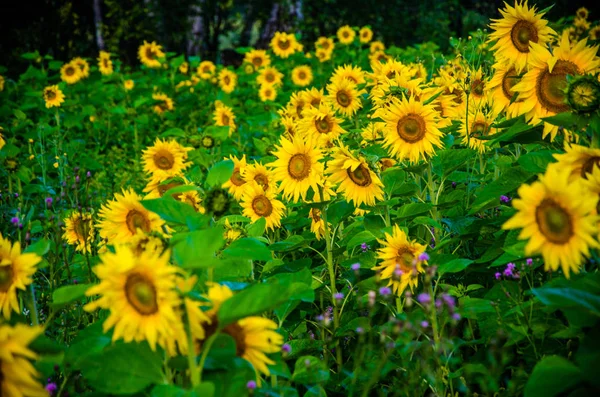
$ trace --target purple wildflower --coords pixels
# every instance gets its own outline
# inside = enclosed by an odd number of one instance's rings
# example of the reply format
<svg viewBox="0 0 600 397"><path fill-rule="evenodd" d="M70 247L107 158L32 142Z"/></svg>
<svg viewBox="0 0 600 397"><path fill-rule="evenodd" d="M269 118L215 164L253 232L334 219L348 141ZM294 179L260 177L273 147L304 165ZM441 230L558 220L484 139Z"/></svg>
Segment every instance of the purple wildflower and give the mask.
<svg viewBox="0 0 600 397"><path fill-rule="evenodd" d="M509 203L511 200L511 198L505 195L501 195L500 198L500 202L505 203Z"/></svg>
<svg viewBox="0 0 600 397"><path fill-rule="evenodd" d="M499 280L501 277L502 276L500 272L496 272L495 275L496 280Z"/></svg>
<svg viewBox="0 0 600 397"><path fill-rule="evenodd" d="M359 270L361 266L360 267L360 263L355 263L351 265L351 269L356 272L357 271Z"/></svg>
<svg viewBox="0 0 600 397"><path fill-rule="evenodd" d="M421 261L428 261L430 259L429 255L425 252L421 253L418 257L418 260Z"/></svg>
<svg viewBox="0 0 600 397"><path fill-rule="evenodd" d="M533 263L533 259L531 258L527 258L526 260L526 264L529 266L531 266Z"/></svg>
<svg viewBox="0 0 600 397"><path fill-rule="evenodd" d="M367 252L370 248L370 246L368 244L364 243L361 244L361 249L363 252Z"/></svg>
<svg viewBox="0 0 600 397"><path fill-rule="evenodd" d="M391 289L388 287L381 287L379 290L379 294L385 297L391 294Z"/></svg>
<svg viewBox="0 0 600 397"><path fill-rule="evenodd" d="M290 353L292 349L290 345L288 343L284 343L281 349L283 353L289 354Z"/></svg>
<svg viewBox="0 0 600 397"><path fill-rule="evenodd" d="M15 225L18 225L19 223L19 218L17 217L12 217L11 219L11 223Z"/></svg>
<svg viewBox="0 0 600 397"><path fill-rule="evenodd" d="M422 326L420 327L426 328L430 325L429 324L427 321L423 320L424 321L421 321L420 325Z"/></svg>
<svg viewBox="0 0 600 397"><path fill-rule="evenodd" d="M425 293L422 293L417 296L417 300L422 304L427 304L431 303L431 297L429 294Z"/></svg>
<svg viewBox="0 0 600 397"><path fill-rule="evenodd" d="M57 384L53 382L49 382L45 387L45 390L51 395L53 395L58 389Z"/></svg>
<svg viewBox="0 0 600 397"><path fill-rule="evenodd" d="M252 390L256 389L257 385L255 381L253 380L249 380L246 385L247 389Z"/></svg>

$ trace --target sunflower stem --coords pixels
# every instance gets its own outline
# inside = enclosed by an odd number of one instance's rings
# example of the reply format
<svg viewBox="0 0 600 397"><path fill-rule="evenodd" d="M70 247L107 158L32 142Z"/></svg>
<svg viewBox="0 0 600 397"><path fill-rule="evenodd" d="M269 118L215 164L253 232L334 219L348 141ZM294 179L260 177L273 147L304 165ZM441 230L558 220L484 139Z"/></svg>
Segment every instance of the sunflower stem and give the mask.
<svg viewBox="0 0 600 397"><path fill-rule="evenodd" d="M28 304L31 316L33 326L37 326L39 325L39 321L35 297L35 292L34 288L33 283L29 285L29 297Z"/></svg>
<svg viewBox="0 0 600 397"><path fill-rule="evenodd" d="M192 373L192 383L194 387L200 384L202 380L202 374L206 359L209 351L212 345L220 333L218 330L217 332L210 337L207 341L205 345L203 346L202 353L198 367L195 372L197 376L196 379L197 383L194 384L194 373ZM190 344L190 351L192 351L192 347ZM195 356L194 358L194 366L195 364ZM188 355L189 357L189 352Z"/></svg>
<svg viewBox="0 0 600 397"><path fill-rule="evenodd" d="M200 384L201 374L202 367L198 368L196 360L194 338L193 338L191 321L188 316L188 327L189 325L188 334L188 364L190 372L190 378L192 385L194 388ZM208 349L204 349L203 354L204 355ZM211 342L210 338L208 342Z"/></svg>
<svg viewBox="0 0 600 397"><path fill-rule="evenodd" d="M428 168L428 185L430 200L433 206L432 211L431 209L433 220L438 223L437 196L435 193L435 188L433 178L433 174L432 165L429 161ZM434 226L434 244L438 244L439 240L439 228Z"/></svg>

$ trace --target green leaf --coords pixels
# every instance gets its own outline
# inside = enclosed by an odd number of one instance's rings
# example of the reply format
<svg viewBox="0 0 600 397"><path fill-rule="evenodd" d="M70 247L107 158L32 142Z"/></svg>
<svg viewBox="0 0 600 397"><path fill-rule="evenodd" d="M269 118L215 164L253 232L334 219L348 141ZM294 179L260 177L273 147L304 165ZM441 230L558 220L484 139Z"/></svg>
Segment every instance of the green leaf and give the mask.
<svg viewBox="0 0 600 397"><path fill-rule="evenodd" d="M187 225L188 219L199 217L199 215L191 205L178 201L169 196L164 196L166 197L156 199L142 200L141 204L148 210L155 213L167 222L180 224L183 225Z"/></svg>
<svg viewBox="0 0 600 397"><path fill-rule="evenodd" d="M185 137L186 135L185 131L179 128L171 128L166 131L162 133L159 137L162 138L174 136L177 137Z"/></svg>
<svg viewBox="0 0 600 397"><path fill-rule="evenodd" d="M80 285L74 285L64 286L57 289L51 294L53 299L52 304L55 306L59 306L68 304L85 297L85 293L93 284L82 284Z"/></svg>
<svg viewBox="0 0 600 397"><path fill-rule="evenodd" d="M298 358L295 364L295 368L292 377L292 381L305 385L309 384L313 385L316 384L323 383L329 380L329 370L322 361L313 356L303 356Z"/></svg>
<svg viewBox="0 0 600 397"><path fill-rule="evenodd" d="M518 162L525 171L532 173L541 173L545 172L548 165L549 164L555 161L553 154L558 152L544 150L546 151L539 151L527 153L519 157Z"/></svg>
<svg viewBox="0 0 600 397"><path fill-rule="evenodd" d="M255 222L251 224L247 227L247 232L248 236L253 237L259 237L263 235L265 230L266 224L266 218L262 217Z"/></svg>
<svg viewBox="0 0 600 397"><path fill-rule="evenodd" d="M588 311L596 316L600 316L600 296L593 294L589 292L573 288L539 288L531 290L540 300L543 304L562 309L567 309L571 308L582 309Z"/></svg>
<svg viewBox="0 0 600 397"><path fill-rule="evenodd" d="M338 223L342 220L347 218L354 210L354 206L346 201L341 201L330 205L327 211L328 222L334 225Z"/></svg>
<svg viewBox="0 0 600 397"><path fill-rule="evenodd" d="M375 240L376 236L371 232L367 230L364 230L353 235L353 236L350 240L347 245L347 249L350 250L357 245L364 243L367 243Z"/></svg>
<svg viewBox="0 0 600 397"><path fill-rule="evenodd" d="M298 247L303 245L305 240L302 236L298 235L293 235L285 240L276 242L272 244L270 244L269 249L275 252L283 252L292 250Z"/></svg>
<svg viewBox="0 0 600 397"><path fill-rule="evenodd" d="M186 233L181 233L173 236L171 243L173 244L173 258L177 264L184 268L203 268L214 267L217 263L216 252L220 250L225 245L225 240L223 236L224 231L222 227L218 226L213 228L202 230L197 230Z"/></svg>
<svg viewBox="0 0 600 397"><path fill-rule="evenodd" d="M410 203L400 207L396 213L397 218L401 219L404 218L413 217L416 215L425 213L429 211L434 206L429 203Z"/></svg>
<svg viewBox="0 0 600 397"><path fill-rule="evenodd" d="M234 165L233 161L229 160L223 160L223 161L216 163L209 171L206 179L206 183L210 186L219 186L229 180L233 174L234 169Z"/></svg>
<svg viewBox="0 0 600 397"><path fill-rule="evenodd" d="M244 238L233 241L229 247L224 250L224 254L230 257L236 258L240 258L264 261L268 261L272 259L272 254L265 244L253 237L247 237L249 238Z"/></svg>
<svg viewBox="0 0 600 397"><path fill-rule="evenodd" d="M27 119L27 115L22 111L20 109L16 109L12 112L19 121L23 121Z"/></svg>
<svg viewBox="0 0 600 397"><path fill-rule="evenodd" d="M205 129L205 135L209 135L215 139L222 141L226 140L229 136L229 132L230 128L229 126L210 126Z"/></svg>
<svg viewBox="0 0 600 397"><path fill-rule="evenodd" d="M507 170L496 180L484 187L481 191L477 193L477 196L468 215L472 215L489 206L499 205L500 196L512 192L520 186L530 178L531 174L519 167L515 167Z"/></svg>
<svg viewBox="0 0 600 397"><path fill-rule="evenodd" d="M385 170L382 174L382 180L384 184L384 191L391 197L395 191L402 186L405 181L406 176L406 172L404 170L397 168L390 168Z"/></svg>
<svg viewBox="0 0 600 397"><path fill-rule="evenodd" d="M456 273L462 271L468 267L473 261L473 260L462 258L457 258L445 263L439 265L438 271L441 275L447 273Z"/></svg>
<svg viewBox="0 0 600 397"><path fill-rule="evenodd" d="M35 243L27 247L23 252L26 253L34 253L40 256L44 255L49 251L50 247L50 241L44 238L42 238Z"/></svg>
<svg viewBox="0 0 600 397"><path fill-rule="evenodd" d="M580 370L573 363L562 357L553 355L545 357L537 363L525 387L524 394L525 397L552 397L560 394L572 388L580 382L582 378Z"/></svg>

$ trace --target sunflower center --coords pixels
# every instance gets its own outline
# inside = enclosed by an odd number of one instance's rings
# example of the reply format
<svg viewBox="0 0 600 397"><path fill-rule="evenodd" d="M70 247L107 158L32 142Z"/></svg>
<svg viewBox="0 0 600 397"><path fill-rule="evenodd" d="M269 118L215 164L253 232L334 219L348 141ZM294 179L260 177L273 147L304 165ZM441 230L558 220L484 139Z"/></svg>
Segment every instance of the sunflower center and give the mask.
<svg viewBox="0 0 600 397"><path fill-rule="evenodd" d="M310 160L307 155L301 153L297 153L292 156L288 164L288 172L291 177L296 180L302 180L306 178L309 174L310 170Z"/></svg>
<svg viewBox="0 0 600 397"><path fill-rule="evenodd" d="M202 70L204 74L205 73L210 73L211 71L210 67L208 66L204 66Z"/></svg>
<svg viewBox="0 0 600 397"><path fill-rule="evenodd" d="M265 76L265 80L268 82L273 82L275 80L275 76L271 73L267 73Z"/></svg>
<svg viewBox="0 0 600 397"><path fill-rule="evenodd" d="M266 175L262 174L258 174L254 177L254 181L256 181L258 185L259 185L266 191L268 188L269 187L268 178Z"/></svg>
<svg viewBox="0 0 600 397"><path fill-rule="evenodd" d="M236 186L240 186L245 184L246 183L244 179L242 178L241 173L239 168L236 168L233 173L230 179L231 183Z"/></svg>
<svg viewBox="0 0 600 397"><path fill-rule="evenodd" d="M208 136L202 139L202 143L205 148L210 148L213 146L214 142L213 138Z"/></svg>
<svg viewBox="0 0 600 397"><path fill-rule="evenodd" d="M408 114L399 120L397 126L397 132L401 139L408 143L415 143L421 141L425 137L426 131L426 127L425 122L421 116L414 114Z"/></svg>
<svg viewBox="0 0 600 397"><path fill-rule="evenodd" d="M410 248L406 247L402 247L398 249L398 251L395 260L396 264L400 266L401 270L406 273L410 271L410 266L414 258L414 252Z"/></svg>
<svg viewBox="0 0 600 397"><path fill-rule="evenodd" d="M370 174L369 169L362 164L353 171L349 168L347 169L347 173L349 177L355 184L359 186L364 187L371 185L372 181Z"/></svg>
<svg viewBox="0 0 600 397"><path fill-rule="evenodd" d="M588 179L587 174L593 172L594 167L596 167L600 168L600 157L595 156L597 157L591 157L586 160L582 166L581 171L581 177L585 179Z"/></svg>
<svg viewBox="0 0 600 397"><path fill-rule="evenodd" d="M68 75L66 76L71 76L75 74L75 69L71 67L67 67L65 73Z"/></svg>
<svg viewBox="0 0 600 397"><path fill-rule="evenodd" d="M473 94L477 97L479 97L483 96L484 90L484 83L482 80L478 79L471 84L471 90Z"/></svg>
<svg viewBox="0 0 600 397"><path fill-rule="evenodd" d="M291 44L290 41L286 40L279 40L278 44L280 49L285 50L289 48Z"/></svg>
<svg viewBox="0 0 600 397"><path fill-rule="evenodd" d="M105 68L109 68L109 60L105 58L104 60L103 58L103 65Z"/></svg>
<svg viewBox="0 0 600 397"><path fill-rule="evenodd" d="M512 68L506 72L503 77L502 82L502 89L503 93L507 99L512 100L515 93L511 90L520 80L519 76L514 68Z"/></svg>
<svg viewBox="0 0 600 397"><path fill-rule="evenodd" d="M343 107L345 107L349 106L351 102L351 98L350 97L346 91L339 91L336 95L336 99L339 104Z"/></svg>
<svg viewBox="0 0 600 397"><path fill-rule="evenodd" d="M224 328L223 332L231 336L235 340L236 346L236 356L240 357L244 354L246 349L245 334L243 328L237 323L233 323Z"/></svg>
<svg viewBox="0 0 600 397"><path fill-rule="evenodd" d="M183 183L175 182L171 182L171 183L159 185L158 188L159 195L162 197L167 191L175 187L183 185L181 184Z"/></svg>
<svg viewBox="0 0 600 397"><path fill-rule="evenodd" d="M73 227L75 232L80 240L86 240L90 233L90 224L88 220L83 219L79 217L78 217L74 220L73 225Z"/></svg>
<svg viewBox="0 0 600 397"><path fill-rule="evenodd" d="M261 195L254 198L252 202L252 208L254 212L258 215L262 217L267 217L271 215L273 208L271 202L265 195Z"/></svg>
<svg viewBox="0 0 600 397"><path fill-rule="evenodd" d="M530 51L529 46L530 41L537 43L538 41L538 34L537 29L534 24L528 21L522 20L518 20L512 28L511 33L511 40L513 44L519 52L523 53L527 53Z"/></svg>
<svg viewBox="0 0 600 397"><path fill-rule="evenodd" d="M265 92L265 97L269 98L270 96L271 98L272 93L273 92L269 89L266 89Z"/></svg>
<svg viewBox="0 0 600 397"><path fill-rule="evenodd" d="M262 58L257 56L252 59L252 63L257 67L260 67L262 64Z"/></svg>
<svg viewBox="0 0 600 397"><path fill-rule="evenodd" d="M330 46L328 41L324 41L321 45L321 48L325 50L329 49Z"/></svg>
<svg viewBox="0 0 600 397"><path fill-rule="evenodd" d="M320 222L321 218L321 212L320 210L316 208L312 208L310 212L310 215L313 220L315 223Z"/></svg>
<svg viewBox="0 0 600 397"><path fill-rule="evenodd" d="M147 48L146 51L146 57L151 60L154 60L156 56L155 52L150 48Z"/></svg>
<svg viewBox="0 0 600 397"><path fill-rule="evenodd" d="M143 275L138 273L133 273L128 276L125 285L125 292L127 300L134 308L137 312L143 315L151 315L158 312L157 292L153 282Z"/></svg>
<svg viewBox="0 0 600 397"><path fill-rule="evenodd" d="M298 75L298 77L302 80L306 79L306 73L304 71L300 71Z"/></svg>
<svg viewBox="0 0 600 397"><path fill-rule="evenodd" d="M13 280L13 272L12 265L7 265L9 266L1 266L0 269L0 292L5 293L7 292L12 284Z"/></svg>
<svg viewBox="0 0 600 397"><path fill-rule="evenodd" d="M229 125L230 121L229 115L223 114L221 118L222 124L225 126Z"/></svg>
<svg viewBox="0 0 600 397"><path fill-rule="evenodd" d="M225 76L223 80L225 85L229 85L231 81L231 80L229 76Z"/></svg>
<svg viewBox="0 0 600 397"><path fill-rule="evenodd" d="M303 117L302 112L303 110L304 104L305 106L304 102L298 102L296 106L296 111L297 115L301 120Z"/></svg>
<svg viewBox="0 0 600 397"><path fill-rule="evenodd" d="M348 38L349 37L349 33L346 31L345 30L342 34L342 35L344 38Z"/></svg>
<svg viewBox="0 0 600 397"><path fill-rule="evenodd" d="M568 212L552 199L546 198L538 205L535 212L536 222L540 231L551 243L558 244L566 244L574 234L573 226L571 218Z"/></svg>
<svg viewBox="0 0 600 397"><path fill-rule="evenodd" d="M318 132L321 133L327 133L331 132L332 128L332 123L329 122L328 118L324 118L319 120L315 120L315 126Z"/></svg>
<svg viewBox="0 0 600 397"><path fill-rule="evenodd" d="M576 75L580 74L577 66L573 62L558 59L551 73L548 67L542 72L538 76L536 84L536 91L539 101L546 109L555 113L560 113L568 110L569 108L565 101L566 97L565 90L567 86L567 75Z"/></svg>
<svg viewBox="0 0 600 397"><path fill-rule="evenodd" d="M311 103L311 106L316 107L320 106L321 100L320 98L313 98L310 103Z"/></svg>
<svg viewBox="0 0 600 397"><path fill-rule="evenodd" d="M46 95L48 100L52 100L56 98L56 93L52 90L48 90L46 93Z"/></svg>
<svg viewBox="0 0 600 397"><path fill-rule="evenodd" d="M489 132L489 127L487 123L480 121L473 123L471 127L471 136L477 138L483 136L487 136Z"/></svg>
<svg viewBox="0 0 600 397"><path fill-rule="evenodd" d="M173 154L168 151L163 150L156 153L153 157L154 162L156 167L162 170L169 170L173 168L175 160Z"/></svg>
<svg viewBox="0 0 600 397"><path fill-rule="evenodd" d="M150 222L145 215L141 212L134 209L128 212L126 216L126 224L130 232L134 235L137 231L137 229L141 229L145 232L151 231Z"/></svg>

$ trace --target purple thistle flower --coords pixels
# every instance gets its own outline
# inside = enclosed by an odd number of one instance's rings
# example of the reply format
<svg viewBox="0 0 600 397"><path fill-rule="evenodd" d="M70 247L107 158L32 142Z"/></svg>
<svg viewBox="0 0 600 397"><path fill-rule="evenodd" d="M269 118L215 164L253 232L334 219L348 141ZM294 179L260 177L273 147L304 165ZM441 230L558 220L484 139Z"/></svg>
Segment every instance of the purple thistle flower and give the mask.
<svg viewBox="0 0 600 397"><path fill-rule="evenodd" d="M527 258L526 260L526 264L529 266L531 266L533 262L533 259L531 258Z"/></svg>
<svg viewBox="0 0 600 397"><path fill-rule="evenodd" d="M503 272L503 275L507 277L512 277L513 275L513 270L511 268L507 267Z"/></svg>
<svg viewBox="0 0 600 397"><path fill-rule="evenodd" d="M499 280L501 277L502 276L500 272L496 272L495 275L496 280Z"/></svg>
<svg viewBox="0 0 600 397"><path fill-rule="evenodd" d="M359 270L361 266L360 267L360 263L355 263L351 265L351 269L354 271L358 271Z"/></svg>
<svg viewBox="0 0 600 397"><path fill-rule="evenodd" d="M50 208L52 205L53 201L52 197L47 197L45 200L45 201L47 208Z"/></svg>
<svg viewBox="0 0 600 397"><path fill-rule="evenodd" d="M421 321L420 325L422 326L420 327L426 328L430 325L429 324L427 321L423 320L424 321Z"/></svg>
<svg viewBox="0 0 600 397"><path fill-rule="evenodd" d="M14 225L18 225L19 223L19 218L17 217L12 217L11 219L11 223Z"/></svg>
<svg viewBox="0 0 600 397"><path fill-rule="evenodd" d="M390 295L392 291L391 290L389 287L381 287L379 290L379 294L385 297L386 296Z"/></svg>
<svg viewBox="0 0 600 397"><path fill-rule="evenodd" d="M425 252L421 253L418 257L418 260L421 261L428 261L430 259L429 255Z"/></svg>
<svg viewBox="0 0 600 397"><path fill-rule="evenodd" d="M452 319L456 321L459 321L461 319L461 315L458 313L453 313L452 315Z"/></svg>
<svg viewBox="0 0 600 397"><path fill-rule="evenodd" d="M363 252L367 252L370 248L370 246L368 244L364 243L361 244L361 249Z"/></svg>
<svg viewBox="0 0 600 397"><path fill-rule="evenodd" d="M53 395L58 389L57 384L53 382L49 382L45 387L45 390L51 395Z"/></svg>
<svg viewBox="0 0 600 397"><path fill-rule="evenodd" d="M284 343L281 349L283 353L289 354L290 353L292 349L290 345L288 343Z"/></svg>
<svg viewBox="0 0 600 397"><path fill-rule="evenodd" d="M425 293L422 293L417 296L417 300L422 304L427 304L431 303L431 297L429 294Z"/></svg>
<svg viewBox="0 0 600 397"><path fill-rule="evenodd" d="M452 296L447 294L443 294L442 297L443 300L446 305L451 309L453 309L456 305L456 299Z"/></svg>
<svg viewBox="0 0 600 397"><path fill-rule="evenodd" d="M256 389L257 385L255 381L253 380L249 380L246 385L247 389L252 390Z"/></svg>
<svg viewBox="0 0 600 397"><path fill-rule="evenodd" d="M357 327L355 331L356 331L357 334L362 334L364 331L365 330L361 327Z"/></svg>
<svg viewBox="0 0 600 397"><path fill-rule="evenodd" d="M333 295L335 296L333 296L336 301L340 301L344 298L344 294L340 292L338 292Z"/></svg>
<svg viewBox="0 0 600 397"><path fill-rule="evenodd" d="M501 195L500 198L500 202L505 203L509 203L511 200L511 198L505 195Z"/></svg>

